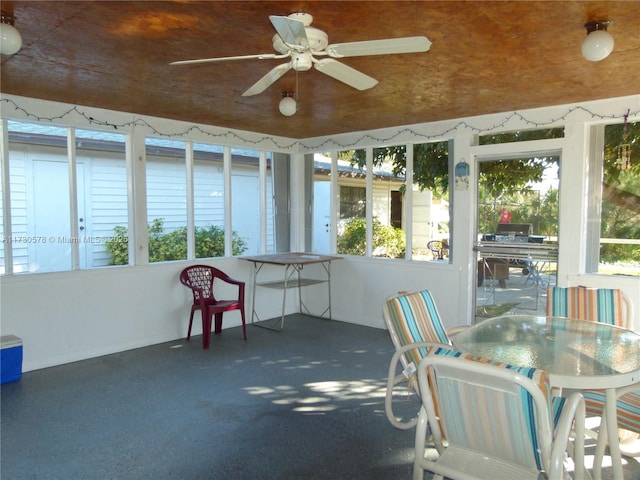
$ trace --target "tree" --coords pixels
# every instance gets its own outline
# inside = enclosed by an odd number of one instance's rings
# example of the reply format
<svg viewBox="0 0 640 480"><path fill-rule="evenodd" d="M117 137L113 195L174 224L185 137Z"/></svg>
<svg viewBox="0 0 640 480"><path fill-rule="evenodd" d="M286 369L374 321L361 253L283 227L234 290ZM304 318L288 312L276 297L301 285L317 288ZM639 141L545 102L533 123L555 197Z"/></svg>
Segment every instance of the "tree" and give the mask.
<svg viewBox="0 0 640 480"><path fill-rule="evenodd" d="M448 190L449 185L448 170L448 142L434 142L414 145L414 181L421 191L432 190L435 196L442 197ZM406 175L406 145L387 147L373 149L373 162L375 166L380 166L387 162L391 163L393 176L403 179ZM362 169L366 166L366 150L350 150L341 153L339 158L349 161L352 166L357 166Z"/></svg>

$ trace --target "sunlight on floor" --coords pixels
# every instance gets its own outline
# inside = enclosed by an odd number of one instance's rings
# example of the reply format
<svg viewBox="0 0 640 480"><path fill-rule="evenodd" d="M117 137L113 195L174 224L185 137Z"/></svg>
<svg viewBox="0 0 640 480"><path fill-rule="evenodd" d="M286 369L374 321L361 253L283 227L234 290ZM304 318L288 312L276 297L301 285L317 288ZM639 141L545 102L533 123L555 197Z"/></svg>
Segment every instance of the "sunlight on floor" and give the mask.
<svg viewBox="0 0 640 480"><path fill-rule="evenodd" d="M273 403L279 405L291 405L294 411L305 413L333 411L338 408L338 402L344 401L363 400L365 404L370 404L372 399L383 399L386 391L386 383L380 380L364 379L365 380L312 382L304 385L308 390L307 395L298 391L291 386L283 385L271 387L263 386L246 387L245 389L249 394L262 396L268 399Z"/></svg>

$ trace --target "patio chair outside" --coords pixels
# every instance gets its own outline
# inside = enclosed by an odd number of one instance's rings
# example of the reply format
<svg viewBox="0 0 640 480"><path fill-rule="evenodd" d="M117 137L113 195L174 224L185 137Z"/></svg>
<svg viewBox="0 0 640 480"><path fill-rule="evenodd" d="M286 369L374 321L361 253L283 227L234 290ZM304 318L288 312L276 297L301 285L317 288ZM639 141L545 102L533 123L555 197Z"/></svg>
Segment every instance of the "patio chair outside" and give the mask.
<svg viewBox="0 0 640 480"><path fill-rule="evenodd" d="M432 240L427 243L427 247L431 252L434 260L444 260L445 251L449 248L445 241L441 240Z"/></svg>
<svg viewBox="0 0 640 480"><path fill-rule="evenodd" d="M574 479L581 480L587 474L584 467L584 402L580 393L574 393L564 401L556 424L554 426L553 401L547 372L530 368L521 368L495 363L448 349L437 349L423 359L418 368L418 383L420 387L422 404L416 430L414 469L414 480L423 480L425 471L454 480L565 480L567 472L563 463L575 419L575 439L572 443L572 458L575 464ZM426 438L430 431L438 455L426 455Z"/></svg>

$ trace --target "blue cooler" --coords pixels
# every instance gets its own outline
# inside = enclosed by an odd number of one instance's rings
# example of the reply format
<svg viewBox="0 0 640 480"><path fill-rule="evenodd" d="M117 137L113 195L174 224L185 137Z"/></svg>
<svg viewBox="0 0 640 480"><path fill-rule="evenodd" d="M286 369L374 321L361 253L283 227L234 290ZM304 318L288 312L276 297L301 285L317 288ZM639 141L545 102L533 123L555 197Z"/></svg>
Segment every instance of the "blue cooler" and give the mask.
<svg viewBox="0 0 640 480"><path fill-rule="evenodd" d="M20 338L13 335L0 336L1 349L0 352L0 384L3 384L20 380L22 375L23 346Z"/></svg>

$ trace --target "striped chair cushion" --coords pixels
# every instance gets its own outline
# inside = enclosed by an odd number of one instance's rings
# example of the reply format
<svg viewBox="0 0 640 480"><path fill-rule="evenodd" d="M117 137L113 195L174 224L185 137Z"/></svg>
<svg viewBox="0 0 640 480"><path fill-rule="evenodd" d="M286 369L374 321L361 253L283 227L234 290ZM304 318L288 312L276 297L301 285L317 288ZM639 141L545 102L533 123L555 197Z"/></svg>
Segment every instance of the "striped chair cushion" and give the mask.
<svg viewBox="0 0 640 480"><path fill-rule="evenodd" d="M535 411L532 396L524 389L520 389L519 395L510 394L473 384L445 379L438 380L434 370L429 370L429 379L437 413L440 419L443 436L459 445L472 449L476 446L486 453L509 459L521 465L527 465L538 470L542 469L537 437L535 430ZM549 377L547 371L531 368L519 367L491 361L475 356L461 353L451 349L439 348L433 350L433 355L446 355L504 367L517 372L533 380L546 396L550 426L555 425L564 405L564 398L552 398ZM442 394L442 406L438 400L435 389L435 384ZM455 402L455 407L449 415L446 405ZM529 440L523 445L522 438ZM480 409L484 414L478 415Z"/></svg>
<svg viewBox="0 0 640 480"><path fill-rule="evenodd" d="M395 296L387 300L389 326L397 335L399 343L396 347L419 342L431 342L447 344L451 343L444 328L431 293L427 290L415 292ZM425 348L408 351L407 356L408 361L418 365L427 352Z"/></svg>
<svg viewBox="0 0 640 480"><path fill-rule="evenodd" d="M640 391L625 394L618 399L617 406L617 411L618 427L635 432L640 433ZM600 390L589 390L583 392L586 408L587 416L602 416L604 410L605 398L604 392Z"/></svg>
<svg viewBox="0 0 640 480"><path fill-rule="evenodd" d="M595 321L624 327L623 304L622 292L618 289L579 287L550 287L547 291L547 316L567 317L584 320Z"/></svg>

